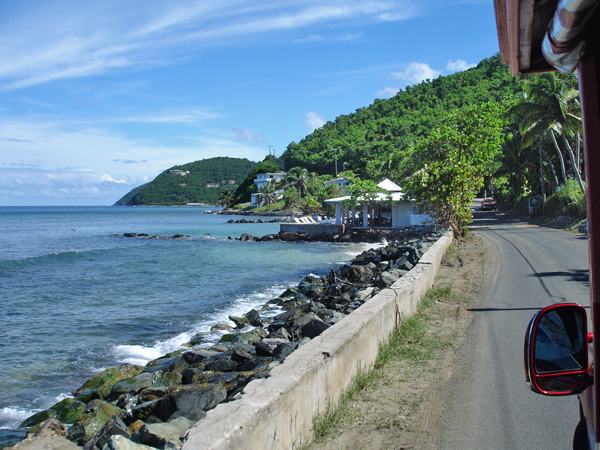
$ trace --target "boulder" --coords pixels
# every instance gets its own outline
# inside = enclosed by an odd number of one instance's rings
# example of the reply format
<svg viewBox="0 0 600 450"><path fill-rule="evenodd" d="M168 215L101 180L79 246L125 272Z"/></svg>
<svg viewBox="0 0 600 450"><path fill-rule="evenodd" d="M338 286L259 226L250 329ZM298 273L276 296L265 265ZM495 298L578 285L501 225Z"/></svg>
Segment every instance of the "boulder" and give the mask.
<svg viewBox="0 0 600 450"><path fill-rule="evenodd" d="M22 423L20 424L19 428L28 428L43 422L49 419L55 418L61 422L68 424L74 423L78 417L82 414L85 409L85 404L73 398L66 398L52 406L47 410L38 413L28 418Z"/></svg>
<svg viewBox="0 0 600 450"><path fill-rule="evenodd" d="M223 372L233 371L237 370L238 363L232 359L230 354L222 354L217 356L216 356L205 359L202 363L204 370Z"/></svg>
<svg viewBox="0 0 600 450"><path fill-rule="evenodd" d="M257 327L262 327L263 325L259 312L254 309L253 309L244 315L244 316L248 321L250 325Z"/></svg>
<svg viewBox="0 0 600 450"><path fill-rule="evenodd" d="M258 356L273 356L273 353L279 345L289 343L289 340L273 338L264 339L256 345L256 352Z"/></svg>
<svg viewBox="0 0 600 450"><path fill-rule="evenodd" d="M355 295L356 298L362 301L364 301L374 295L374 290L376 290L372 287L368 287L368 288L361 289L356 292Z"/></svg>
<svg viewBox="0 0 600 450"><path fill-rule="evenodd" d="M175 386L170 388L166 397L161 400L161 409L159 418L168 419L176 411L208 410L213 408L227 397L227 390L220 384L200 384L196 385Z"/></svg>
<svg viewBox="0 0 600 450"><path fill-rule="evenodd" d="M160 410L161 404L161 397L156 399L147 401L143 403L137 405L133 407L130 414L132 418L127 422L135 422L139 420L144 421L149 417L156 414Z"/></svg>
<svg viewBox="0 0 600 450"><path fill-rule="evenodd" d="M330 327L330 326L318 318L314 318L301 327L300 331L303 337L308 337L312 339L317 336Z"/></svg>
<svg viewBox="0 0 600 450"><path fill-rule="evenodd" d="M394 284L394 283L400 279L400 278L399 274L395 271L388 271L382 273L379 280L378 285L381 289L387 288Z"/></svg>
<svg viewBox="0 0 600 450"><path fill-rule="evenodd" d="M40 437L53 436L66 436L68 431L65 424L55 419L49 419L30 429L27 435L28 438Z"/></svg>
<svg viewBox="0 0 600 450"><path fill-rule="evenodd" d="M130 439L131 435L127 427L123 421L117 417L115 415L109 419L90 441L85 444L84 450L102 450L112 436L120 435Z"/></svg>
<svg viewBox="0 0 600 450"><path fill-rule="evenodd" d="M153 373L158 371L167 372L178 373L182 373L189 365L185 358L180 356L176 357L165 357L159 358L148 363L142 372L146 372Z"/></svg>
<svg viewBox="0 0 600 450"><path fill-rule="evenodd" d="M348 271L348 277L352 282L357 283L367 283L373 276L373 272L371 268L366 265L351 265Z"/></svg>
<svg viewBox="0 0 600 450"><path fill-rule="evenodd" d="M185 352L182 356L190 365L196 364L209 357L218 355L220 352L212 350L206 349L201 349L199 350L194 350Z"/></svg>
<svg viewBox="0 0 600 450"><path fill-rule="evenodd" d="M179 417L167 423L153 424L144 424L136 434L136 439L139 443L162 449L168 446L167 448L172 446L179 447L182 445L181 437L187 430L193 426L195 422L185 417Z"/></svg>
<svg viewBox="0 0 600 450"><path fill-rule="evenodd" d="M102 400L92 400L87 406L85 410L74 423L69 432L67 438L82 446L93 437L112 416L117 416L121 413L121 409Z"/></svg>
<svg viewBox="0 0 600 450"><path fill-rule="evenodd" d="M252 344L260 341L261 337L251 332L247 332L245 333L241 333L237 335L235 335L233 339L230 341L233 343L237 343ZM266 332L265 335L266 337Z"/></svg>
<svg viewBox="0 0 600 450"><path fill-rule="evenodd" d="M44 436L38 437L27 438L10 447L11 450L82 450L77 445L61 436Z"/></svg>
<svg viewBox="0 0 600 450"><path fill-rule="evenodd" d="M278 322L282 322L286 324L286 325L291 324L299 317L309 312L310 310L310 304L306 303L298 306L290 310L280 314L274 317L274 323Z"/></svg>
<svg viewBox="0 0 600 450"><path fill-rule="evenodd" d="M125 437L120 435L116 435L111 437L107 444L105 448L107 450L156 450L155 448L143 444L135 443L129 439Z"/></svg>
<svg viewBox="0 0 600 450"><path fill-rule="evenodd" d="M248 326L249 322L247 318L236 316L231 315L227 317L235 324L237 329L243 329L247 324Z"/></svg>
<svg viewBox="0 0 600 450"><path fill-rule="evenodd" d="M210 331L225 331L229 330L233 328L231 325L227 324L216 324L211 327Z"/></svg>
<svg viewBox="0 0 600 450"><path fill-rule="evenodd" d="M298 233L296 232L286 232L280 231L279 234L279 239L282 241L290 241L294 240L298 237Z"/></svg>
<svg viewBox="0 0 600 450"><path fill-rule="evenodd" d="M78 389L74 393L75 397L81 396L85 393L87 397L95 395L95 398L106 399L109 395L113 386L119 381L131 378L139 374L143 368L141 366L137 366L130 364L124 364L117 367L104 370L91 378L87 381ZM88 401L92 399L91 397Z"/></svg>
<svg viewBox="0 0 600 450"><path fill-rule="evenodd" d="M143 372L131 378L120 381L113 386L109 396L109 400L116 400L122 395L128 393L134 395L138 394L142 390L152 386L153 382L153 373Z"/></svg>

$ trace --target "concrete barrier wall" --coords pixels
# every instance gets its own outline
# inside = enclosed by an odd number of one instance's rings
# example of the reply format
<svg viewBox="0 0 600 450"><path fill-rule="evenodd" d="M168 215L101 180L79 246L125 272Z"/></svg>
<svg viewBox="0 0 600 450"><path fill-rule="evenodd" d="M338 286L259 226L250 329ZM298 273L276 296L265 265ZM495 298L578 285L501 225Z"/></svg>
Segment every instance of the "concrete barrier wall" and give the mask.
<svg viewBox="0 0 600 450"><path fill-rule="evenodd" d="M316 234L321 233L326 233L341 234L346 231L346 226L342 224L338 225L339 224L311 223L312 224L290 223L281 223L280 226L280 231L285 232L296 232Z"/></svg>
<svg viewBox="0 0 600 450"><path fill-rule="evenodd" d="M359 308L318 337L289 355L282 364L272 369L269 378L255 380L246 385L242 399L220 405L207 412L207 416L188 431L182 450L281 449L294 449L310 440L312 431L312 418L324 410L329 401L335 402L349 386L359 367L368 368L372 366L377 356L380 343L387 341L391 332L399 325L403 317L409 316L415 312L422 297L433 284L445 250L452 241L452 235L449 231L429 249L415 267L388 289L383 290Z"/></svg>

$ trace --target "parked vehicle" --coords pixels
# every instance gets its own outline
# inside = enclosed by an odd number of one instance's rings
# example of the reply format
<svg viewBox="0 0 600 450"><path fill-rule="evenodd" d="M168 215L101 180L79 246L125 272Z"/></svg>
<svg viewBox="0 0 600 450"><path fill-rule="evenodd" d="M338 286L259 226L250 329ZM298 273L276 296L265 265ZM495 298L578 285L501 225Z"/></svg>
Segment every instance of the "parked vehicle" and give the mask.
<svg viewBox="0 0 600 450"><path fill-rule="evenodd" d="M495 210L497 209L496 205L496 201L492 198L484 198L481 203L481 209L485 211L486 210Z"/></svg>

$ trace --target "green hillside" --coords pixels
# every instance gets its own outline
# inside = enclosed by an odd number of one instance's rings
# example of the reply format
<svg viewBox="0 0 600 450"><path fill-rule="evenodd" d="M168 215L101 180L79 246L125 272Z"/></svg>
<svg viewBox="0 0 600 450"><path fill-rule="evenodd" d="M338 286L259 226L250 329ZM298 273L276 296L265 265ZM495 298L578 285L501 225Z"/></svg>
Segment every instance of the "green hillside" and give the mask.
<svg viewBox="0 0 600 450"><path fill-rule="evenodd" d="M396 151L402 151L419 139L426 136L448 111L479 103L493 100L501 103L514 97L520 90L518 80L511 76L507 67L500 64L499 55L480 61L476 67L447 76L443 76L408 87L390 99L382 100L378 99L370 106L357 109L354 113L340 116L333 122L329 122L297 143L291 142L282 156L287 170L298 165L318 174L335 174L334 163L337 154L338 171L351 170L361 176L372 177L372 166L382 163L388 155Z"/></svg>
<svg viewBox="0 0 600 450"><path fill-rule="evenodd" d="M235 190L257 164L247 159L224 157L216 157L171 167L160 174L152 181L131 191L115 204L131 206L140 205L183 205L190 203L219 204L219 193L224 189Z"/></svg>

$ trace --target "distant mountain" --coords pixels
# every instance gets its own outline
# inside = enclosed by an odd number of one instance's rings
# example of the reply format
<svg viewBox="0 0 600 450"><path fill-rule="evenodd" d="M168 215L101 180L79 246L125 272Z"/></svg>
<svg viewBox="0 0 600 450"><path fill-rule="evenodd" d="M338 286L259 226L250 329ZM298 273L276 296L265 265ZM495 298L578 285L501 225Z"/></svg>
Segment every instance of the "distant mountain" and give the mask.
<svg viewBox="0 0 600 450"><path fill-rule="evenodd" d="M235 190L258 163L246 159L226 157L215 157L169 168L160 174L153 181L135 188L114 204L121 206L154 205L185 205L189 203L202 203L212 205L219 203L219 195L223 189Z"/></svg>

